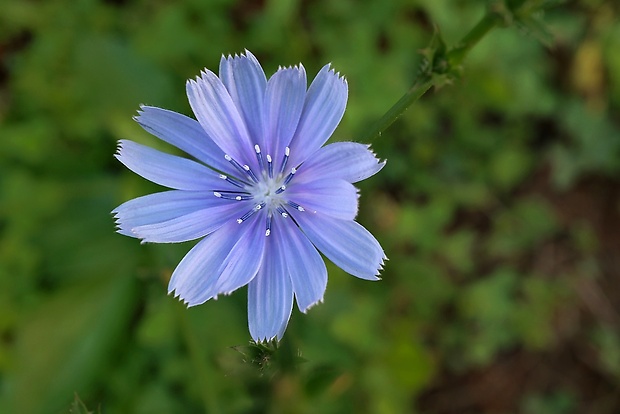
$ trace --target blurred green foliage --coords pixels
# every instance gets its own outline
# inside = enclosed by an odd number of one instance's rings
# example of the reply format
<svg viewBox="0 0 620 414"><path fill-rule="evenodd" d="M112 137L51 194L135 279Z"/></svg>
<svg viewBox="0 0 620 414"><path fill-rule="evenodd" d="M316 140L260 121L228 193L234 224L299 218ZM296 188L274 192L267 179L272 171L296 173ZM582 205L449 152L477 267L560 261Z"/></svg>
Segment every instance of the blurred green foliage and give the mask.
<svg viewBox="0 0 620 414"><path fill-rule="evenodd" d="M180 2L132 0L4 0L0 5L0 407L2 413L341 413L616 413L620 408L620 197L620 8L616 1L570 0L522 24L494 30L470 52L456 81L428 93L371 144L388 165L379 175L363 183L359 220L378 237L390 258L380 283L356 280L329 264L330 281L324 303L303 315L295 309L283 343L275 350L249 347L244 291L188 310L166 294L167 279L190 245L144 245L115 233L110 211L124 201L159 189L122 168L113 158L117 138L128 138L173 152L130 120L141 102L189 114L183 83L206 66L215 71L221 54L252 50L270 75L278 66L303 62L311 75L328 61L349 80L349 108L333 139L354 141L410 87L437 24L448 46L453 45L482 17L488 4L482 0L307 0L191 0Z"/></svg>

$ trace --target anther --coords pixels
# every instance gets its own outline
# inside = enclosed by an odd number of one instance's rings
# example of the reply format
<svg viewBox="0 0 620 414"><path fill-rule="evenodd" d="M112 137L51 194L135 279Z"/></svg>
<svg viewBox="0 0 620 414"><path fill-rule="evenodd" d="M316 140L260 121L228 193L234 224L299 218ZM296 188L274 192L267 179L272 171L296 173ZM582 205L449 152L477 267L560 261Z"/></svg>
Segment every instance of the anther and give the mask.
<svg viewBox="0 0 620 414"><path fill-rule="evenodd" d="M258 204L253 208L241 217L236 220L238 224L240 224L246 220L254 214L263 208L266 204L264 202L259 204Z"/></svg>
<svg viewBox="0 0 620 414"><path fill-rule="evenodd" d="M244 165L243 168L246 172L256 184L259 180L248 165Z"/></svg>
<svg viewBox="0 0 620 414"><path fill-rule="evenodd" d="M219 178L228 182L240 188L244 188L243 184L240 183L236 180L232 179L229 177L223 174L221 174L220 173Z"/></svg>
<svg viewBox="0 0 620 414"><path fill-rule="evenodd" d="M305 211L305 209L301 206L298 204L294 202L289 200L287 203L294 208L301 212Z"/></svg>
<svg viewBox="0 0 620 414"><path fill-rule="evenodd" d="M285 186L291 181L297 171L295 167L291 168L291 172L289 174L286 178L282 185Z"/></svg>
<svg viewBox="0 0 620 414"><path fill-rule="evenodd" d="M283 174L290 154L290 148L287 146L285 149L285 154L283 157L282 163L280 171L280 174Z"/></svg>
<svg viewBox="0 0 620 414"><path fill-rule="evenodd" d="M286 185L283 185L279 187L275 192L275 194L279 194L283 192L286 188Z"/></svg>
<svg viewBox="0 0 620 414"><path fill-rule="evenodd" d="M246 165L242 166L234 159L227 154L225 154L224 157L227 161L231 163L235 168L256 183L258 181L251 170L250 171L250 167Z"/></svg>
<svg viewBox="0 0 620 414"><path fill-rule="evenodd" d="M279 206L278 206L276 210L280 213L283 218L287 218L289 216L285 209L283 207Z"/></svg>
<svg viewBox="0 0 620 414"><path fill-rule="evenodd" d="M271 228L272 218L271 212L267 217L266 227L265 236L269 236L271 232Z"/></svg>
<svg viewBox="0 0 620 414"><path fill-rule="evenodd" d="M245 193L232 192L224 191L214 191L213 193L215 197L230 200L242 201L243 200L248 200L253 198L254 197L249 194Z"/></svg>
<svg viewBox="0 0 620 414"><path fill-rule="evenodd" d="M264 165L260 147L259 146L257 143L254 147L259 165L260 169L263 170L264 170Z"/></svg>
<svg viewBox="0 0 620 414"><path fill-rule="evenodd" d="M272 157L268 154L267 153L266 157L268 164L268 174L269 178L273 178L273 170Z"/></svg>

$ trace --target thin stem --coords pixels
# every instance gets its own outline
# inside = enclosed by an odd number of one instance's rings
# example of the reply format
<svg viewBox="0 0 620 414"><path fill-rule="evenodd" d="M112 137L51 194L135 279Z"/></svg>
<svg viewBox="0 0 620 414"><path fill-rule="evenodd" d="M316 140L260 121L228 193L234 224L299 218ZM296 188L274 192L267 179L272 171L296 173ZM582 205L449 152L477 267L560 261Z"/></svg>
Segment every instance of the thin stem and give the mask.
<svg viewBox="0 0 620 414"><path fill-rule="evenodd" d="M464 37L458 44L447 53L447 57L449 64L453 67L461 64L468 53L487 33L497 25L498 21L497 15L491 11L488 11L483 17Z"/></svg>
<svg viewBox="0 0 620 414"><path fill-rule="evenodd" d="M421 71L414 82L413 86L371 127L367 133L363 134L360 139L361 142L367 142L378 136L402 115L410 105L422 96L434 85L436 80L431 74ZM464 36L462 40L445 55L447 62L449 68L456 68L464 59L470 50L493 28L497 25L500 20L496 11L489 9L479 22Z"/></svg>
<svg viewBox="0 0 620 414"><path fill-rule="evenodd" d="M402 115L410 105L426 93L433 85L433 81L431 77L427 76L419 76L414 83L414 84L388 111L376 122L366 134L363 134L360 140L362 142L367 142L378 136Z"/></svg>

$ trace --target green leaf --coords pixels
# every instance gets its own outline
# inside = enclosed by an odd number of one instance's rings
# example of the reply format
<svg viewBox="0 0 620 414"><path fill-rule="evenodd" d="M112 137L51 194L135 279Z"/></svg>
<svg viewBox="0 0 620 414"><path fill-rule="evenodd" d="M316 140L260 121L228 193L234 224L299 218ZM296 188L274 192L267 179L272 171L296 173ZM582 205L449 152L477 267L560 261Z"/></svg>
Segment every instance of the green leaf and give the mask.
<svg viewBox="0 0 620 414"><path fill-rule="evenodd" d="M56 412L69 405L76 391L83 395L105 370L106 364L110 362L115 345L123 342L121 338L131 319L136 303L136 280L124 272L119 272L114 276L88 281L63 290L52 296L24 321L16 342L14 372L8 379L11 392L6 412L34 414Z"/></svg>

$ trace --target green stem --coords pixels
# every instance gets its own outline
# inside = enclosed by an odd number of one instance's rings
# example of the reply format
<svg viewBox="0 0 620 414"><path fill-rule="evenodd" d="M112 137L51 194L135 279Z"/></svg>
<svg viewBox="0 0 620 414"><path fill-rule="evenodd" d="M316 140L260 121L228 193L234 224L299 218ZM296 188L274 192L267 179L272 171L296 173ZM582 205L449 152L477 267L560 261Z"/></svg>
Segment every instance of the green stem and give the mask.
<svg viewBox="0 0 620 414"><path fill-rule="evenodd" d="M410 105L422 96L433 86L435 81L432 75L421 71L411 88L371 127L369 131L361 136L360 141L367 142L378 136L402 115ZM497 25L500 20L496 12L492 10L488 10L481 20L465 35L461 41L446 54L447 62L450 68L455 68L462 62L470 50L493 28Z"/></svg>
<svg viewBox="0 0 620 414"><path fill-rule="evenodd" d="M462 62L470 50L492 29L498 24L498 16L489 10L483 17L465 36L460 42L447 53L447 58L451 67L455 67L462 63Z"/></svg>
<svg viewBox="0 0 620 414"><path fill-rule="evenodd" d="M381 136L382 132L386 129L401 116L410 105L426 93L433 85L433 80L429 77L423 77L419 76L416 80L411 88L385 113L372 127L369 131L360 138L360 142L368 142L377 136Z"/></svg>

